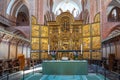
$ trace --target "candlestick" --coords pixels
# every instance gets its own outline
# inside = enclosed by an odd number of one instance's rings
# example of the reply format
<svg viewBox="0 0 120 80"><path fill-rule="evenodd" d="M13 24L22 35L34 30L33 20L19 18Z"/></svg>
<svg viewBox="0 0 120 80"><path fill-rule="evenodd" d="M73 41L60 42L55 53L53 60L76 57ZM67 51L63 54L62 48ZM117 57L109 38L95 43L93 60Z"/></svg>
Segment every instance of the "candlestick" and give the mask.
<svg viewBox="0 0 120 80"><path fill-rule="evenodd" d="M50 54L50 45L48 45L48 54Z"/></svg>
<svg viewBox="0 0 120 80"><path fill-rule="evenodd" d="M82 43L81 45L81 55L82 53Z"/></svg>

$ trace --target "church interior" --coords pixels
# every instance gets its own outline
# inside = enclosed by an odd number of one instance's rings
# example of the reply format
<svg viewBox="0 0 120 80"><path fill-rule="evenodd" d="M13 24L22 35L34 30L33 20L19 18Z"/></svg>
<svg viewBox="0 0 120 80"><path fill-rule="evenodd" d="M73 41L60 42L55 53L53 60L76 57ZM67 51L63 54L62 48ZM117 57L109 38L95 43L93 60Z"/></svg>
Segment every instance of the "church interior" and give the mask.
<svg viewBox="0 0 120 80"><path fill-rule="evenodd" d="M120 80L120 0L0 0L0 80Z"/></svg>

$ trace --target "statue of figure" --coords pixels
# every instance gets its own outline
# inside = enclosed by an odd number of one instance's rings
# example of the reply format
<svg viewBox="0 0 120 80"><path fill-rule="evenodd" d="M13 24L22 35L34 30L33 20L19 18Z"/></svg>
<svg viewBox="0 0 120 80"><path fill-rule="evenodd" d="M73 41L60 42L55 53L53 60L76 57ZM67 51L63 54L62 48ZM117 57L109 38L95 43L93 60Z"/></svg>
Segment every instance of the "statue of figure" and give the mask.
<svg viewBox="0 0 120 80"><path fill-rule="evenodd" d="M74 8L72 11L73 16L76 9Z"/></svg>
<svg viewBox="0 0 120 80"><path fill-rule="evenodd" d="M63 11L60 7L59 9L62 14Z"/></svg>
<svg viewBox="0 0 120 80"><path fill-rule="evenodd" d="M69 23L66 18L65 20L64 18L64 24L63 22L64 26L63 24L64 27L64 31L68 31L69 29Z"/></svg>

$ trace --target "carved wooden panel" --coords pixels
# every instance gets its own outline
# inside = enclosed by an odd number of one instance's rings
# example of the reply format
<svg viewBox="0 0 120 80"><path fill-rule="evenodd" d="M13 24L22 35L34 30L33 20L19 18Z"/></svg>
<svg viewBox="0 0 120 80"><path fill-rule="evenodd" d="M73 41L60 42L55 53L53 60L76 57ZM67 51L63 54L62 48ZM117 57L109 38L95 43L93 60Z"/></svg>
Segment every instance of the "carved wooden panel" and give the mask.
<svg viewBox="0 0 120 80"><path fill-rule="evenodd" d="M87 38L83 38L83 50L89 50L90 48L90 43L91 45L90 40L92 38L89 37Z"/></svg>
<svg viewBox="0 0 120 80"><path fill-rule="evenodd" d="M83 37L89 37L90 35L90 24L83 26Z"/></svg>
<svg viewBox="0 0 120 80"><path fill-rule="evenodd" d="M92 49L100 49L101 47L101 41L99 36L97 37L93 37L92 40Z"/></svg>
<svg viewBox="0 0 120 80"><path fill-rule="evenodd" d="M100 23L96 23L92 24L92 30L91 28L92 32L92 36L100 36Z"/></svg>
<svg viewBox="0 0 120 80"><path fill-rule="evenodd" d="M60 51L57 55L57 59L61 59L61 57L66 56L70 58L70 59L74 59L74 57L73 52L67 52L70 51L75 50L79 53L81 54L81 44L82 46L82 52L84 52L80 56L80 58L89 59L100 59L97 56L101 57L100 56L101 53L96 52L95 55L93 51L98 50L100 50L101 46L100 31L100 23L98 22L90 24L84 25L83 26L82 21L75 21L73 16L68 12L64 12L66 13L63 13L55 19L57 20L53 22L48 22L48 26L43 26L33 25L32 28L32 46L32 50L38 50L39 52L39 48L42 51L47 51L48 49L48 44L49 46L50 44L50 48L49 49L52 50ZM42 54L41 52L41 58L44 59L49 58L49 56L47 52L43 52ZM90 52L88 51L92 51L91 53L92 57L90 56ZM96 21L98 21L97 17L96 19ZM39 38L34 38L37 37ZM98 17L100 16L96 16ZM39 46L40 44L40 48Z"/></svg>
<svg viewBox="0 0 120 80"><path fill-rule="evenodd" d="M42 60L47 59L48 59L48 53L46 52L42 52L41 55L41 59L44 59Z"/></svg>
<svg viewBox="0 0 120 80"><path fill-rule="evenodd" d="M41 29L41 37L48 37L48 26L42 26Z"/></svg>
<svg viewBox="0 0 120 80"><path fill-rule="evenodd" d="M94 52L92 52L92 59L96 60L100 60L101 58L101 53L98 51Z"/></svg>
<svg viewBox="0 0 120 80"><path fill-rule="evenodd" d="M37 21L36 17L32 16L32 25L35 24L37 24Z"/></svg>
<svg viewBox="0 0 120 80"><path fill-rule="evenodd" d="M41 50L48 50L48 38L41 38Z"/></svg>
<svg viewBox="0 0 120 80"><path fill-rule="evenodd" d="M84 52L83 54L83 58L86 59L90 59L90 52Z"/></svg>
<svg viewBox="0 0 120 80"><path fill-rule="evenodd" d="M34 59L39 59L39 53L31 53L31 58Z"/></svg>
<svg viewBox="0 0 120 80"><path fill-rule="evenodd" d="M32 50L39 50L39 38L32 38L32 43L31 44Z"/></svg>
<svg viewBox="0 0 120 80"><path fill-rule="evenodd" d="M39 37L39 27L40 29L39 25L32 25L32 37Z"/></svg>

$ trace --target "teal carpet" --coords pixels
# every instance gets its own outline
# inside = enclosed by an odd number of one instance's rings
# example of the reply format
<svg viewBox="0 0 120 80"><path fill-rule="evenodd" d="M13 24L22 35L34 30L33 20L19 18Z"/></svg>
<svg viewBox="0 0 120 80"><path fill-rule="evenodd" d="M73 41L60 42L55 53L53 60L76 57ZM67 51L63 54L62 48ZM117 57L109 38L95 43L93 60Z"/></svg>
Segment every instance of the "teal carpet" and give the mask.
<svg viewBox="0 0 120 80"><path fill-rule="evenodd" d="M82 75L43 75L39 73L35 73L34 75L30 74L32 75L28 75L30 76L23 79L26 80L105 80L105 77L99 74L98 75L94 74ZM106 78L106 80L110 80L108 79Z"/></svg>
<svg viewBox="0 0 120 80"><path fill-rule="evenodd" d="M105 79L102 75L90 74L88 75L43 75L40 80L105 80ZM107 78L106 80L108 80Z"/></svg>
<svg viewBox="0 0 120 80"><path fill-rule="evenodd" d="M29 77L25 77L24 80L40 80L40 79L42 75L43 74L38 73L33 74L29 75ZM23 79L22 78L22 80L23 80Z"/></svg>

